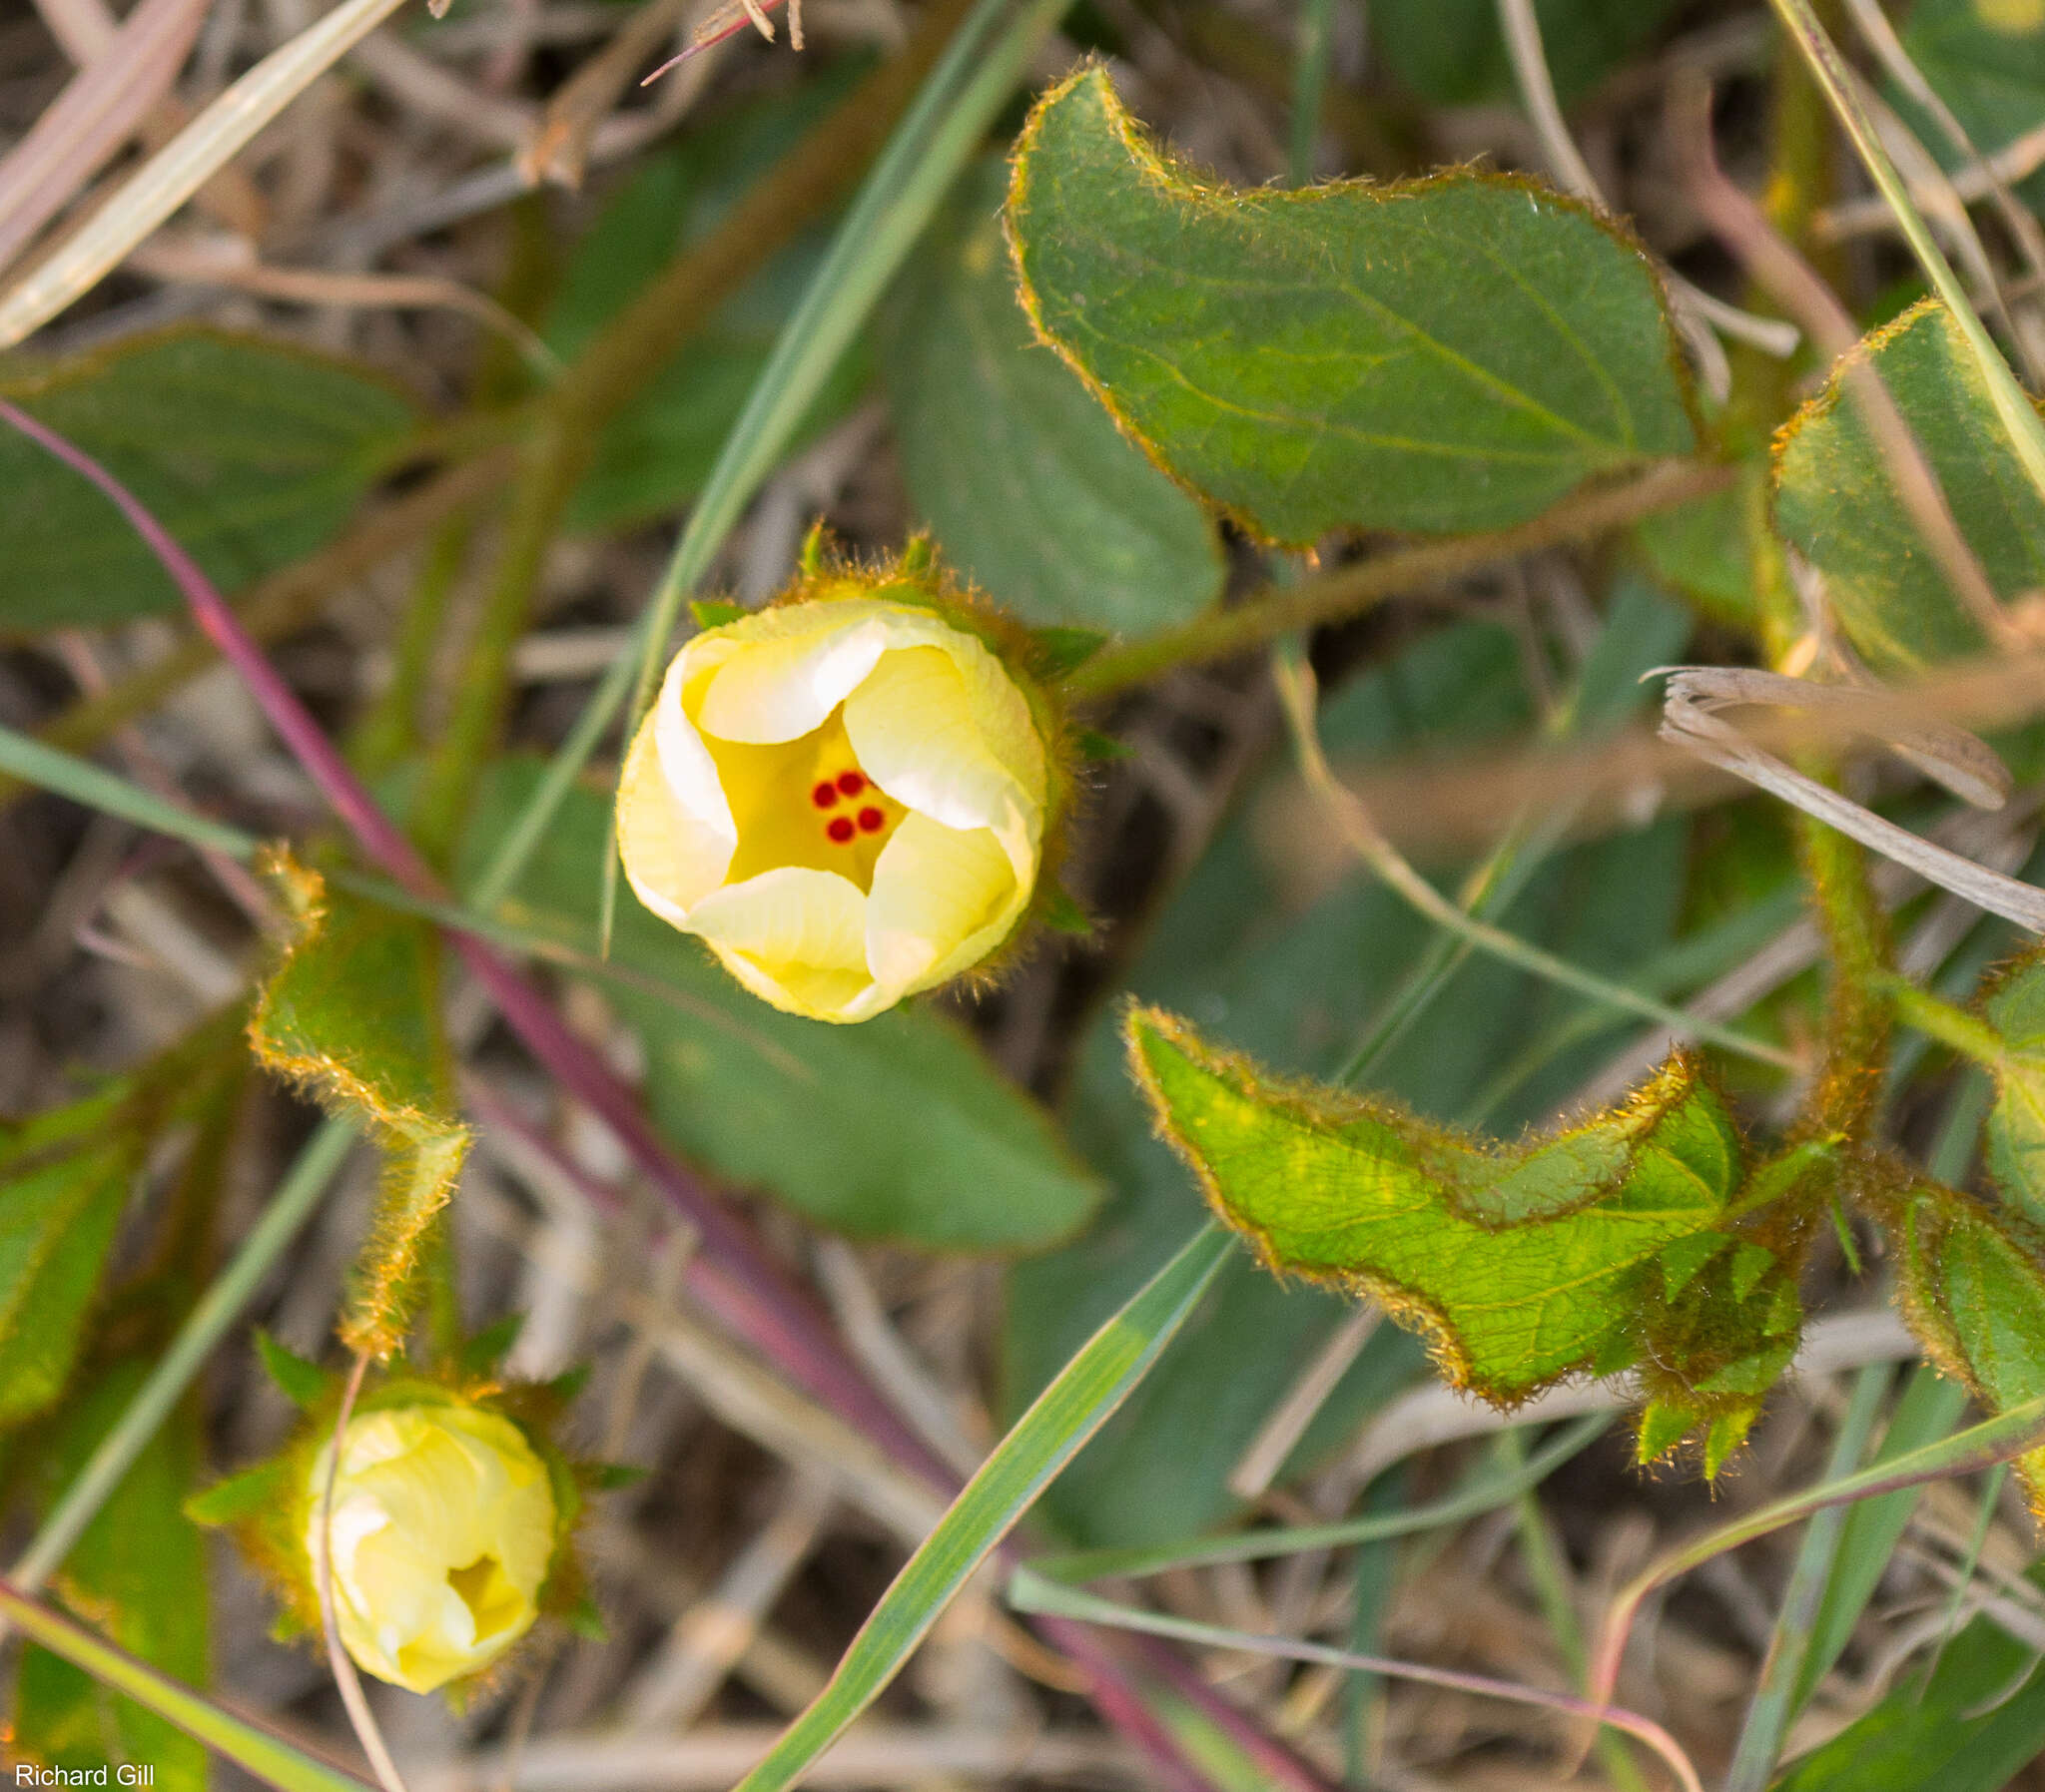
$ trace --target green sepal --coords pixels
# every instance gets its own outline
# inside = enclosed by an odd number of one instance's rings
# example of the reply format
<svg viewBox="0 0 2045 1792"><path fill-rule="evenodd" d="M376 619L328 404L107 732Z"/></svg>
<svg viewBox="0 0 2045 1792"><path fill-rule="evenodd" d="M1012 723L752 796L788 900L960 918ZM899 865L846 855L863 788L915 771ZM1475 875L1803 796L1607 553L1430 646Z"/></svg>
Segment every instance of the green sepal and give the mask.
<svg viewBox="0 0 2045 1792"><path fill-rule="evenodd" d="M586 1385L592 1371L592 1365L586 1361L571 1366L543 1384L550 1397L563 1406L573 1403Z"/></svg>
<svg viewBox="0 0 2045 1792"><path fill-rule="evenodd" d="M1677 1450L1698 1422L1700 1415L1692 1409L1679 1403L1666 1400L1655 1400L1648 1403L1641 1414L1636 1445L1636 1462L1643 1467L1659 1462Z"/></svg>
<svg viewBox="0 0 2045 1792"><path fill-rule="evenodd" d="M812 523L802 542L798 558L799 571L806 577L814 577L823 570L828 559L832 537L825 521L821 517Z"/></svg>
<svg viewBox="0 0 2045 1792"><path fill-rule="evenodd" d="M1042 678L1053 680L1065 677L1094 656L1110 639L1101 631L1078 627L1051 626L1031 630L1033 671Z"/></svg>
<svg viewBox="0 0 2045 1792"><path fill-rule="evenodd" d="M263 1367L277 1388L302 1411L313 1410L325 1401L335 1386L335 1379L317 1365L289 1349L266 1330L258 1326L254 1332L256 1348Z"/></svg>
<svg viewBox="0 0 2045 1792"><path fill-rule="evenodd" d="M1705 1265L1731 1242L1726 1234L1711 1232L1679 1239L1664 1247L1661 1257L1665 1298L1673 1301Z"/></svg>
<svg viewBox="0 0 2045 1792"><path fill-rule="evenodd" d="M598 1607L589 1596L585 1596L561 1613L561 1621L572 1633L587 1640L600 1643L610 1640L610 1633Z"/></svg>
<svg viewBox="0 0 2045 1792"><path fill-rule="evenodd" d="M1084 908L1063 889L1053 888L1041 903L1039 917L1045 926L1054 931L1082 938L1091 936L1094 930L1094 921Z"/></svg>
<svg viewBox="0 0 2045 1792"><path fill-rule="evenodd" d="M181 1509L194 1523L210 1527L236 1526L282 1501L290 1479L291 1463L281 1458L272 1459L187 1496Z"/></svg>
<svg viewBox="0 0 2045 1792"><path fill-rule="evenodd" d="M1109 763L1133 758L1135 750L1115 736L1090 728L1082 728L1075 731L1075 744L1080 757L1094 763Z"/></svg>
<svg viewBox="0 0 2045 1792"><path fill-rule="evenodd" d="M603 1462L585 1465L586 1484L595 1492L613 1492L639 1485L651 1474L644 1466L624 1463Z"/></svg>
<svg viewBox="0 0 2045 1792"><path fill-rule="evenodd" d="M526 1315L511 1311L478 1332L464 1344L459 1354L459 1363L463 1372L470 1377L481 1378L496 1374L521 1334Z"/></svg>
<svg viewBox="0 0 2045 1792"><path fill-rule="evenodd" d="M1704 1448L1704 1472L1707 1480L1715 1480L1726 1462L1743 1445L1759 1409L1754 1406L1721 1413L1713 1418L1707 1431Z"/></svg>
<svg viewBox="0 0 2045 1792"><path fill-rule="evenodd" d="M738 621L749 613L742 605L726 600L695 599L689 602L689 611L699 629L706 631Z"/></svg>

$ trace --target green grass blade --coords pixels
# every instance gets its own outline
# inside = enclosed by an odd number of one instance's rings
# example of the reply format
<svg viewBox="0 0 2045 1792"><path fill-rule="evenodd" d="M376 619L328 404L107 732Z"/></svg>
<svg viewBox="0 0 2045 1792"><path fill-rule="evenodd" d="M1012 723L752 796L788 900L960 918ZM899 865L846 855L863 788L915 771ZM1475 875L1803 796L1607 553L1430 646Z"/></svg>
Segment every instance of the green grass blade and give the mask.
<svg viewBox="0 0 2045 1792"><path fill-rule="evenodd" d="M1231 1249L1228 1235L1210 1221L1076 1353L990 1456L888 1590L848 1649L826 1687L739 1785L735 1792L776 1792L792 1784L892 1680L956 1594L1066 1464L1138 1384L1196 1305Z"/></svg>
<svg viewBox="0 0 2045 1792"><path fill-rule="evenodd" d="M0 1617L38 1644L169 1721L235 1765L284 1792L375 1792L364 1781L310 1756L278 1736L216 1706L197 1691L165 1675L76 1622L34 1601L5 1581L0 1581Z"/></svg>
<svg viewBox="0 0 2045 1792"><path fill-rule="evenodd" d="M684 600L709 569L730 530L798 428L814 398L935 211L958 171L979 144L1069 0L1034 0L1002 31L1013 0L981 0L945 53L869 175L725 442L634 636L612 664L518 819L474 885L471 899L487 912L510 891L561 801L630 694L632 718L642 712ZM615 862L607 860L603 914L608 922L615 891Z"/></svg>
<svg viewBox="0 0 2045 1792"><path fill-rule="evenodd" d="M1813 1515L1800 1543L1777 1615L1759 1680L1748 1706L1724 1784L1724 1792L1764 1792L1798 1706L1804 1664L1813 1639L1815 1619L1827 1594L1836 1566L1849 1507L1830 1506ZM1836 1480L1852 1472L1865 1448L1890 1383L1891 1367L1882 1363L1861 1369L1827 1463L1827 1480Z"/></svg>
<svg viewBox="0 0 2045 1792"><path fill-rule="evenodd" d="M49 746L16 731L0 725L0 772L98 811L184 841L200 849L246 860L260 845L256 838L228 825L214 822L87 761Z"/></svg>
<svg viewBox="0 0 2045 1792"><path fill-rule="evenodd" d="M1614 1423L1610 1414L1593 1414L1568 1427L1540 1451L1505 1472L1474 1475L1469 1485L1426 1505L1311 1526L1270 1526L1230 1535L1154 1547L1079 1551L1034 1559L1030 1565L1037 1574L1069 1584L1109 1576L1138 1576L1175 1568L1268 1559L1295 1553L1371 1543L1460 1522L1499 1508L1540 1483L1602 1435Z"/></svg>
<svg viewBox="0 0 2045 1792"><path fill-rule="evenodd" d="M1846 1519L1835 1567L1814 1620L1794 1700L1799 1710L1843 1653L1921 1498L1919 1489L1906 1489L1855 1504ZM1874 1461L1886 1462L1944 1438L1957 1425L1968 1403L1965 1388L1926 1365L1919 1365L1899 1399Z"/></svg>

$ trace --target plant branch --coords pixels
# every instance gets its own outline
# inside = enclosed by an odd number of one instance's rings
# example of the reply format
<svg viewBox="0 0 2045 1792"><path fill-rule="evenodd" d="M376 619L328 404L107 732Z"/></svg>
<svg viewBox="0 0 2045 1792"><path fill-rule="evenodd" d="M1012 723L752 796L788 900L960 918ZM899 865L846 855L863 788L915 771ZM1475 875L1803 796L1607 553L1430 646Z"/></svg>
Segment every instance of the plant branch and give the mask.
<svg viewBox="0 0 2045 1792"><path fill-rule="evenodd" d="M1074 696L1090 699L1109 697L1182 666L1219 660L1253 649L1290 632L1347 620L1394 596L1438 586L1487 566L1568 542L1584 540L1724 489L1733 480L1733 469L1701 459L1662 462L1629 481L1577 494L1528 522L1509 528L1396 548L1290 585L1271 583L1238 605L1208 612L1174 628L1102 650L1073 671L1067 685Z"/></svg>

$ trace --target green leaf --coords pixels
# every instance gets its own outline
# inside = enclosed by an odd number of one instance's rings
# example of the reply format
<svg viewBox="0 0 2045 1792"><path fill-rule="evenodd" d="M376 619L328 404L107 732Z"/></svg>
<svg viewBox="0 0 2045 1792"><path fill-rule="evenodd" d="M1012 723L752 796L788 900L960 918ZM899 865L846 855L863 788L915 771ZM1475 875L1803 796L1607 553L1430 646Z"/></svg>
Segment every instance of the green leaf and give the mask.
<svg viewBox="0 0 2045 1792"><path fill-rule="evenodd" d="M2045 21L2025 5L1996 5L1990 0L1915 0L1901 31L1904 48L1939 98L1944 101L1980 153L1992 153L2045 122ZM1948 170L1962 166L1962 156L1908 95L1892 89L1888 96L1916 128L1919 140ZM2033 176L2016 189L2036 206L2045 186Z"/></svg>
<svg viewBox="0 0 2045 1792"><path fill-rule="evenodd" d="M2029 953L1992 987L1983 1002L1984 1015L2007 1048L1993 1063L1998 1093L1983 1132L1987 1165L2003 1196L2036 1223L2045 1224L2045 958Z"/></svg>
<svg viewBox="0 0 2045 1792"><path fill-rule="evenodd" d="M47 1408L63 1390L81 1345L82 1329L140 1161L138 1135L115 1123L121 1106L118 1096L103 1096L42 1117L6 1142L0 1158L0 1428L15 1425Z"/></svg>
<svg viewBox="0 0 2045 1792"><path fill-rule="evenodd" d="M308 1088L333 1111L354 1119L379 1140L387 1166L369 1236L357 1261L341 1332L349 1349L387 1357L402 1341L408 1291L431 1221L451 1196L472 1136L453 1110L439 1025L439 949L430 924L340 891L330 891L318 875L280 855L269 866L274 887L291 906L299 937L263 990L250 1024L251 1043L268 1068Z"/></svg>
<svg viewBox="0 0 2045 1792"><path fill-rule="evenodd" d="M1184 620L1218 598L1225 572L1214 527L1199 507L1122 436L1071 371L1037 345L1016 295L999 223L1006 167L988 161L971 174L906 271L883 320L882 363L904 475L916 514L934 528L954 565L1027 622L1083 625L1133 636Z"/></svg>
<svg viewBox="0 0 2045 1792"><path fill-rule="evenodd" d="M1975 1617L1944 1649L1928 1685L1915 1671L1901 1674L1885 1698L1824 1744L1797 1759L1773 1784L1773 1792L2001 1792L2045 1747L2045 1678L2038 1675L2035 1650L2003 1633L1987 1616Z"/></svg>
<svg viewBox="0 0 2045 1792"><path fill-rule="evenodd" d="M1453 532L1503 527L1541 513L1591 477L1693 449L1696 435L1658 278L1640 247L1581 206L1529 181L1460 171L1400 185L1335 184L1306 191L1217 189L1161 157L1138 133L1099 68L1086 68L1050 92L1021 137L1008 215L1025 304L1041 332L1163 466L1257 534L1301 544L1341 527Z"/></svg>
<svg viewBox="0 0 2045 1792"><path fill-rule="evenodd" d="M1736 486L1648 517L1635 526L1635 539L1656 575L1692 602L1704 616L1751 633L1759 628L1759 615L1753 588L1753 573L1746 547L1747 533L1741 522L1743 494Z"/></svg>
<svg viewBox="0 0 2045 1792"><path fill-rule="evenodd" d="M2015 1214L1997 1211L1966 1195L1924 1183L1905 1196L1899 1218L1898 1283L1905 1314L1932 1361L1963 1382L1987 1411L2001 1415L2045 1395L2045 1234ZM2045 1445L2015 1460L2036 1509L2045 1510Z"/></svg>
<svg viewBox="0 0 2045 1792"><path fill-rule="evenodd" d="M1251 1241L1269 1269L1378 1299L1397 1320L1426 1332L1448 1377L1489 1400L1510 1405L1571 1372L1622 1368L1637 1352L1628 1328L1637 1305L1660 1301L1659 1252L1720 1220L1740 1175L1739 1143L1723 1107L1686 1059L1676 1058L1626 1106L1517 1152L1493 1151L1378 1103L1267 1077L1245 1059L1212 1049L1186 1024L1156 1010L1135 1009L1128 1020L1132 1063L1167 1139L1196 1173L1219 1217Z"/></svg>
<svg viewBox="0 0 2045 1792"><path fill-rule="evenodd" d="M200 1457L196 1424L190 1414L157 1431L70 1552L57 1579L65 1604L90 1617L124 1648L168 1673L201 1684L208 1675L208 1585L203 1540L179 1506ZM208 1777L206 1751L162 1716L104 1688L82 1669L39 1648L23 1651L15 1717L17 1746L44 1764L88 1772L110 1762L156 1767L156 1792L203 1792ZM147 1364L131 1360L107 1375L67 1412L39 1465L52 1495L72 1480L146 1377Z"/></svg>
<svg viewBox="0 0 2045 1792"><path fill-rule="evenodd" d="M1061 679L1085 663L1107 643L1109 637L1096 629L1073 627L1044 627L1032 631L1030 638L1032 668L1039 677L1053 681Z"/></svg>
<svg viewBox="0 0 2045 1792"><path fill-rule="evenodd" d="M0 392L98 459L148 506L218 585L231 594L324 544L393 461L419 418L415 406L393 386L361 369L285 344L197 328L129 339L29 374L16 367L0 375ZM178 592L139 537L113 523L104 497L32 442L11 431L0 435L0 564L8 569L0 632L95 624L183 608Z"/></svg>
<svg viewBox="0 0 2045 1792"><path fill-rule="evenodd" d="M1098 1179L1073 1159L1038 1104L996 1071L963 1027L928 1008L899 1009L856 1027L831 1026L777 1013L736 987L699 946L624 896L619 903L610 963L640 979L640 986L604 990L646 1045L646 1096L655 1124L688 1156L735 1182L767 1189L818 1223L854 1236L892 1238L937 1249L1022 1250L1047 1246L1080 1225L1100 1198ZM565 800L503 912L550 937L593 940L597 878L608 836L608 803L594 791L576 790ZM511 761L494 770L479 806L468 850L479 863L532 787L536 768Z"/></svg>
<svg viewBox="0 0 2045 1792"><path fill-rule="evenodd" d="M1850 396L1842 402L1842 370L1836 367L1828 384L1777 437L1774 511L1782 535L1825 575L1833 610L1855 648L1880 673L1905 674L1987 650L1982 630L1949 587L1899 495L1887 463ZM1995 591L2006 600L2045 584L2045 505L2031 486L1949 310L1928 299L1862 340L1850 359L1873 363L1936 476L1956 523Z"/></svg>
<svg viewBox="0 0 2045 1792"><path fill-rule="evenodd" d="M1375 0L1368 15L1372 38L1390 71L1417 95L1436 105L1455 106L1515 100L1516 90L1510 59L1499 27L1496 0ZM1674 0L1536 0L1546 55L1558 93L1565 102L1589 90L1652 37L1674 8Z"/></svg>
<svg viewBox="0 0 2045 1792"><path fill-rule="evenodd" d="M734 1792L778 1792L793 1782L889 1684L958 1592L1082 1445L1141 1380L1199 1302L1230 1250L1225 1234L1210 1225L1198 1232L1142 1290L1093 1335L996 1448L889 1588L848 1649L825 1688Z"/></svg>
<svg viewBox="0 0 2045 1792"><path fill-rule="evenodd" d="M163 1673L111 1643L91 1629L24 1596L0 1580L0 1617L28 1638L163 1717L228 1760L284 1792L365 1792L366 1783L315 1759L281 1737L219 1707L189 1685Z"/></svg>

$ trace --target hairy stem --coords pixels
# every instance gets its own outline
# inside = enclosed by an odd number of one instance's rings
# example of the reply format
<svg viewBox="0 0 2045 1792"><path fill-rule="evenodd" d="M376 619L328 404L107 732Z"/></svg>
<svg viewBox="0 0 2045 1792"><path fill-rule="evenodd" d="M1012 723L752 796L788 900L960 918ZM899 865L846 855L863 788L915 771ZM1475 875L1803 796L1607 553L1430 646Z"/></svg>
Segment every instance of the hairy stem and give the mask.
<svg viewBox="0 0 2045 1792"><path fill-rule="evenodd" d="M1398 594L1429 589L1487 566L1559 544L1587 539L1720 490L1732 481L1731 469L1703 459L1662 462L1630 481L1578 494L1526 523L1511 528L1397 548L1289 585L1271 584L1236 606L1214 610L1136 642L1105 648L1073 671L1068 688L1082 699L1107 697L1182 666L1219 660L1265 644L1288 633L1351 618Z"/></svg>

